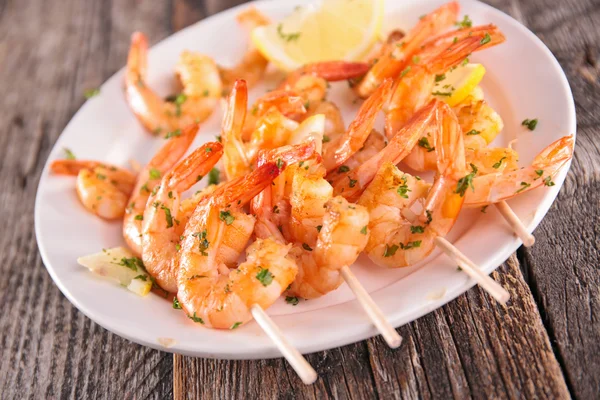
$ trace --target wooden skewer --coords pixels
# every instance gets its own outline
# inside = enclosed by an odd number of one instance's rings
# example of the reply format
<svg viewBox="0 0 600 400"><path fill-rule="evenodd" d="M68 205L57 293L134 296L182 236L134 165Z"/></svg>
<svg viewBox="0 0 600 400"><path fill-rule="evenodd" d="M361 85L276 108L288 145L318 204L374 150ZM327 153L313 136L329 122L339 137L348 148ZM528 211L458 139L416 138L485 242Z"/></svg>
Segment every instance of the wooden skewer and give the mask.
<svg viewBox="0 0 600 400"><path fill-rule="evenodd" d="M494 204L498 210L516 234L522 241L525 246L528 247L532 246L535 242L535 237L529 233L522 222L510 207L504 200Z"/></svg>
<svg viewBox="0 0 600 400"><path fill-rule="evenodd" d="M364 287L360 283L348 266L344 266L341 270L342 276L355 295L364 310L390 347L395 348L399 347L402 341L401 337L387 319L383 313L370 296Z"/></svg>
<svg viewBox="0 0 600 400"><path fill-rule="evenodd" d="M492 278L481 271L478 266L469 259L454 246L444 238L439 236L434 239L436 245L441 249L455 262L460 266L460 268L472 278L495 299L502 304L504 304L510 299L510 294L499 284L492 279Z"/></svg>
<svg viewBox="0 0 600 400"><path fill-rule="evenodd" d="M282 354L300 377L304 384L308 385L314 383L317 378L317 373L297 349L290 344L279 328L265 312L260 305L256 304L251 307L251 314L259 325L275 344Z"/></svg>

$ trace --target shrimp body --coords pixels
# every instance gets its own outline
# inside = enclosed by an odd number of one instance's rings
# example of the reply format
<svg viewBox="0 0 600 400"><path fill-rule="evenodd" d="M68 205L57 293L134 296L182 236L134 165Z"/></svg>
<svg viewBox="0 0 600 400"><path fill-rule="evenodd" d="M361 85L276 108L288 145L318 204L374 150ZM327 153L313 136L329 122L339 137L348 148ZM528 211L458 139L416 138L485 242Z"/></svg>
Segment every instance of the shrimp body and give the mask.
<svg viewBox="0 0 600 400"><path fill-rule="evenodd" d="M223 243L224 227L232 223L233 212L241 211L241 207L268 186L280 171L275 163L266 163L249 174L227 182L215 190L211 196L203 200L196 208L185 229L181 245L177 296L185 312L193 321L209 327L225 329L234 328L251 319L250 307L255 303L266 309L272 304L295 278L297 271L295 263L286 256L290 247L271 239L258 240L247 249L247 260L236 269L231 271L218 261L218 254Z"/></svg>
<svg viewBox="0 0 600 400"><path fill-rule="evenodd" d="M318 234L314 247L304 243L296 244L290 253L298 265L298 274L288 292L293 295L309 299L319 297L338 288L343 281L339 271L342 267L352 265L366 246L369 233L367 228L369 221L368 210L364 207L350 203L341 196L330 198L324 205L325 212L320 226L311 229Z"/></svg>
<svg viewBox="0 0 600 400"><path fill-rule="evenodd" d="M553 187L552 179L565 164L572 158L574 145L574 136L566 136L552 143L537 155L530 166L519 169L506 169L502 171L489 173L484 175L476 175L473 179L473 189L466 192L465 206L472 207L483 206L512 198L517 195L544 185Z"/></svg>
<svg viewBox="0 0 600 400"><path fill-rule="evenodd" d="M398 170L391 164L385 164L379 175L369 186L358 202L369 209L370 217L369 228L371 232L367 253L372 260L379 265L390 267L403 267L411 265L427 257L435 247L434 240L435 236L445 236L452 227L458 216L464 200L464 190L459 190L466 174L464 148L461 131L455 116L447 104L442 104L439 109L434 138L434 145L438 148L437 157L438 175L425 197L422 190L427 187L415 178ZM416 201L423 199L422 211L414 218L409 218L408 214L413 214L409 207Z"/></svg>
<svg viewBox="0 0 600 400"><path fill-rule="evenodd" d="M76 189L79 199L86 209L104 219L111 220L122 218L127 206L127 201L135 185L136 175L124 169L94 161L80 160L56 160L51 165L51 171L57 174L76 175Z"/></svg>
<svg viewBox="0 0 600 400"><path fill-rule="evenodd" d="M195 138L199 130L199 125L192 125L182 130L180 134L169 139L142 170L138 175L136 185L129 199L124 219L123 228L123 235L126 242L129 247L136 255L141 256L142 252L142 221L144 212L150 195L160 183L161 179L181 158L185 154Z"/></svg>
<svg viewBox="0 0 600 400"><path fill-rule="evenodd" d="M213 167L222 155L222 145L218 143L206 143L183 160L162 178L155 195L151 196L144 212L142 228L142 259L149 274L153 276L158 284L168 292L177 292L178 249L180 237L185 225L181 225L180 218L180 195L198 182L198 176L206 175Z"/></svg>
<svg viewBox="0 0 600 400"><path fill-rule="evenodd" d="M134 114L146 129L153 134L165 134L183 129L188 125L204 121L212 112L221 96L222 84L216 64L210 57L197 53L183 52L176 68L176 73L184 87L183 94L179 95L173 102L165 101L146 84L147 72L147 60L148 42L146 36L140 32L136 32L132 35L125 76L125 92L127 101Z"/></svg>

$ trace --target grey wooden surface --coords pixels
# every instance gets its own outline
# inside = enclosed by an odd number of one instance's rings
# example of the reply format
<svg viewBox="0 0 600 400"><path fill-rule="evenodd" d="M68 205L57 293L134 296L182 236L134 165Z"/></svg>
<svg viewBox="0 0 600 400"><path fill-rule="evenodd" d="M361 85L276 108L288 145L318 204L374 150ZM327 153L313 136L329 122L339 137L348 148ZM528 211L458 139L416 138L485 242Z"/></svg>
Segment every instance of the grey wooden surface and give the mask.
<svg viewBox="0 0 600 400"><path fill-rule="evenodd" d="M489 0L491 4L521 21L539 36L554 53L567 74L577 105L578 133L574 162L557 201L536 231L537 244L531 249L522 248L493 274L511 293L513 300L504 308L476 287L440 309L399 329L405 341L399 350L391 350L378 338L307 356L321 377L314 386L304 386L282 359L259 361L220 361L189 358L155 351L132 343L104 330L75 309L52 282L39 257L33 227L33 204L41 170L53 143L84 100L82 91L99 85L125 64L129 35L133 30L144 30L154 43L192 23L243 1L229 0L80 1L76 0L0 0L0 177L0 227L0 276L0 399L51 398L415 398L598 398L600 391L599 253L600 159L600 108L599 46L600 40L600 2L596 0Z"/></svg>

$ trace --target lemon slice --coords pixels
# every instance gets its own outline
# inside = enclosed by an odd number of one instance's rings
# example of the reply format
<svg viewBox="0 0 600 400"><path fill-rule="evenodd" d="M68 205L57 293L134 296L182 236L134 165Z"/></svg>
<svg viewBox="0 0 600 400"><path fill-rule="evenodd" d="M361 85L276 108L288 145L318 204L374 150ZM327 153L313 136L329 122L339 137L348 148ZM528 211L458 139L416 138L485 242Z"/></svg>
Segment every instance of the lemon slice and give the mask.
<svg viewBox="0 0 600 400"><path fill-rule="evenodd" d="M436 82L433 89L434 96L444 101L449 105L453 107L467 98L476 88L481 81L486 72L485 67L481 64L473 64L460 65L442 75L436 76Z"/></svg>
<svg viewBox="0 0 600 400"><path fill-rule="evenodd" d="M252 32L252 42L261 53L280 68L286 70L294 70L305 64L319 61L342 60L352 61L358 60L365 55L376 41L381 30L384 10L383 0L325 0L319 3L296 8L291 15L280 21L272 24L255 28Z"/></svg>

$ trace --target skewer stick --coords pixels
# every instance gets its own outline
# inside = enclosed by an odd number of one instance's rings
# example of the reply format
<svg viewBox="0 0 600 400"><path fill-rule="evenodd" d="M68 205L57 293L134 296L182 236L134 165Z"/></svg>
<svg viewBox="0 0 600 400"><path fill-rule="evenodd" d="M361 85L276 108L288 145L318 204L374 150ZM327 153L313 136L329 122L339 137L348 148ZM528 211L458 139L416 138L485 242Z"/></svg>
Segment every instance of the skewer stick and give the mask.
<svg viewBox="0 0 600 400"><path fill-rule="evenodd" d="M510 207L504 200L494 204L500 213L505 219L515 233L522 241L525 246L528 247L532 246L535 242L535 237L529 233L522 222Z"/></svg>
<svg viewBox="0 0 600 400"><path fill-rule="evenodd" d="M285 358L300 377L304 384L308 385L314 383L317 378L317 373L297 349L290 344L279 328L265 312L260 305L254 304L251 308L251 313L254 319L275 344Z"/></svg>
<svg viewBox="0 0 600 400"><path fill-rule="evenodd" d="M460 268L472 278L495 299L502 304L504 304L509 300L510 295L501 285L496 282L489 276L482 272L477 265L470 260L454 246L444 238L439 236L434 239L436 245L441 249L455 262L460 266Z"/></svg>
<svg viewBox="0 0 600 400"><path fill-rule="evenodd" d="M399 347L402 341L401 337L387 319L383 313L370 296L364 287L360 283L348 266L341 267L342 276L357 298L364 310L390 347L395 348Z"/></svg>

